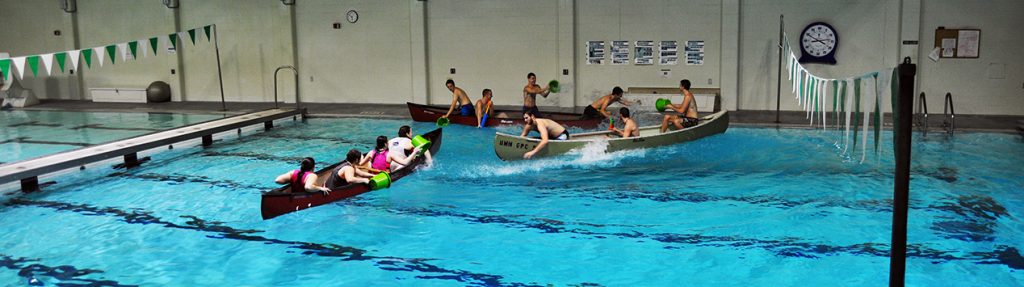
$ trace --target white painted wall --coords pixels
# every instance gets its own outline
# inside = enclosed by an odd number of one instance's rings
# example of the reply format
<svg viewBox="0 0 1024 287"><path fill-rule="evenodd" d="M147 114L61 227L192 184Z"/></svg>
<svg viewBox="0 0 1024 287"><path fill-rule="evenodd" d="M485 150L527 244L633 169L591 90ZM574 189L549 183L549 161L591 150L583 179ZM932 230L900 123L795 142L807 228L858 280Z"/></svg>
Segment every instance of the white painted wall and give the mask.
<svg viewBox="0 0 1024 287"><path fill-rule="evenodd" d="M277 66L293 64L292 51L290 8L277 1L220 0L216 1L194 0L184 0L180 2L181 29L185 30L215 24L220 36L219 41L225 101L251 101L268 102L273 101L273 73ZM215 44L204 39L194 46L190 42L181 49L183 56L183 75L185 82L186 99L190 101L220 101ZM281 100L293 101L294 97L294 81L290 73L282 72L279 90Z"/></svg>
<svg viewBox="0 0 1024 287"><path fill-rule="evenodd" d="M273 70L280 65L297 65L300 73L299 87L304 102L400 104L407 101L447 104L451 97L443 82L451 77L475 99L485 87L494 90L498 105L519 105L526 72L538 73L540 84L558 78L568 90L538 102L543 106L582 106L614 87L675 87L682 78L691 79L695 87L722 88L724 107L731 109L774 110L777 64L778 15L785 14L792 45L806 24L825 20L839 30L840 42L837 66L809 64L810 71L826 77L846 77L897 65L902 55L920 59L918 87L928 94L933 107L941 107L941 96L948 90L956 95L958 113L1024 115L1024 57L1017 50L1024 45L1014 28L1023 27L1024 1L994 0L980 3L949 0L851 0L829 1L799 0L762 1L710 0L679 1L661 0L533 0L511 1L487 0L388 0L302 0L290 7L277 0L181 0L181 9L168 9L158 1L80 0L76 15L82 48L132 40L213 23L219 26L226 100L264 102L273 99ZM220 101L213 46L203 42L198 48L187 44L178 55L154 57L82 72L83 87L143 87L156 80L171 82L175 100ZM6 29L0 29L0 49L16 56L68 50L74 48L73 15L62 12L56 1L0 0L0 15ZM628 40L705 40L704 66L638 66L586 65L583 58L584 40ZM981 58L931 62L926 59L937 26L982 28ZM42 99L77 99L77 75L25 80ZM292 77L287 73L281 76L279 91L283 101L294 99ZM792 95L783 91L782 110L799 110ZM353 9L361 13L359 23L347 23L344 13ZM670 78L661 78L657 73L664 68L673 70ZM901 45L900 40L920 40L921 46ZM993 78L997 68L1002 67L1002 80ZM335 21L342 24L341 30L330 27ZM58 28L64 35L52 36Z"/></svg>
<svg viewBox="0 0 1024 287"><path fill-rule="evenodd" d="M71 49L73 34L69 26L70 15L59 9L58 1L0 1L0 18L4 24L0 24L0 52L5 52L14 57L61 51L67 49ZM48 77L34 77L26 63L25 79L20 82L22 86L33 91L38 97L56 99L73 99L77 98L76 88L74 80L75 76L67 75ZM54 35L55 30L60 30L61 36ZM39 21L39 19L50 19L47 21ZM12 64L11 73L15 72ZM40 69L44 66L40 63Z"/></svg>
<svg viewBox="0 0 1024 287"><path fill-rule="evenodd" d="M160 4L147 1L95 0L91 1L79 1L78 6L79 27L82 49L142 39L174 31L173 20L173 11ZM146 88L152 81L164 81L171 84L173 94L177 99L180 94L176 80L177 75L171 75L170 71L176 62L176 56L168 55L166 51L160 51L159 55L146 58L140 58L133 60L124 61L119 53L115 54L116 62L112 65L109 55L104 55L104 65L100 66L98 57L94 54L91 68L80 69L85 83L86 99L90 88Z"/></svg>
<svg viewBox="0 0 1024 287"><path fill-rule="evenodd" d="M410 3L405 1L375 1L371 0L355 1L303 0L296 5L300 80L300 88L303 101L345 103L378 103L403 104L412 99L412 57L410 29ZM355 9L359 14L358 23L348 23L345 18L346 12ZM334 22L342 23L342 29L332 29Z"/></svg>
<svg viewBox="0 0 1024 287"><path fill-rule="evenodd" d="M921 31L919 57L922 61L918 67L918 74L921 81L920 90L925 92L931 113L942 113L945 92L952 93L956 114L997 114L1024 115L1024 38L1021 30L1024 26L1024 1L1015 0L985 1L985 5L975 4L966 4L962 1L950 0L926 0L922 2ZM935 63L926 57L934 46L935 30L939 25L948 28L970 28L981 29L979 59L941 59Z"/></svg>
<svg viewBox="0 0 1024 287"><path fill-rule="evenodd" d="M538 81L542 86L558 76L558 1L537 0L519 1L431 0L427 5L429 76L430 102L440 104L449 104L453 98L443 83L450 78L473 99L480 98L483 89L489 88L493 91L495 103L501 105L522 105L522 88L527 84L526 76L530 72L537 74ZM538 97L538 106L558 106L558 95L547 98ZM450 74L450 68L456 68L456 74Z"/></svg>
<svg viewBox="0 0 1024 287"><path fill-rule="evenodd" d="M577 3L579 52L580 85L578 106L587 105L597 98L610 93L614 86L629 87L678 87L680 79L689 78L695 88L718 88L720 83L721 12L723 8L719 0L686 1L654 0L628 1L602 0L582 0ZM664 40L677 40L679 47L680 64L674 66L648 65L611 65L610 50L612 40L628 40L632 50L636 40L656 40L655 51L657 55L657 42ZM606 63L602 65L586 65L583 56L584 42L591 40L606 40ZM698 66L686 66L682 47L687 40L705 40L705 64ZM672 77L661 78L661 69L671 69ZM631 51L631 62L634 59Z"/></svg>
<svg viewBox="0 0 1024 287"><path fill-rule="evenodd" d="M814 64L804 64L812 74L830 78L842 78L861 75L866 72L895 67L898 63L897 54L898 50L898 16L898 0L831 1L790 0L786 1L741 1L740 14L740 59L739 63L740 77L739 108L750 110L774 110L776 106L776 86L778 71L778 56L779 14L785 15L786 31L791 46L797 47L796 56L800 56L798 43L800 34L807 25L820 21L828 23L836 29L839 37L836 65ZM788 82L783 73L781 104L781 110L800 110L794 95L786 90Z"/></svg>

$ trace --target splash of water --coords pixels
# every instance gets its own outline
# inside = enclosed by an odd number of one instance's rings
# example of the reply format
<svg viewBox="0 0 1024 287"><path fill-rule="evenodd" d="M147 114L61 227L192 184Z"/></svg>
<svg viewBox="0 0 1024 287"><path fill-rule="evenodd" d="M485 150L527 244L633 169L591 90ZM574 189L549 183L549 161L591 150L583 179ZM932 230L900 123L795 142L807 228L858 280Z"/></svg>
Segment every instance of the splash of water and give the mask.
<svg viewBox="0 0 1024 287"><path fill-rule="evenodd" d="M514 175L568 168L588 168L597 167L602 168L618 166L625 160L645 157L647 151L643 149L620 151L609 153L605 152L608 145L607 140L596 140L588 143L581 148L572 150L566 154L553 157L511 162L503 162L478 166L456 172L456 176L464 178L473 178Z"/></svg>

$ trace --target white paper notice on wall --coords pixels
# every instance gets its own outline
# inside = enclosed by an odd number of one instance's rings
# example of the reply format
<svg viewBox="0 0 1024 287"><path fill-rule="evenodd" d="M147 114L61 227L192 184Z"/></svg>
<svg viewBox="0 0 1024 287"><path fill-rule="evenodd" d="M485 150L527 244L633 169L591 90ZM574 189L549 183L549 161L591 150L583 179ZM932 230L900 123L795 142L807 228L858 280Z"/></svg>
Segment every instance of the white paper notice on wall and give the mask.
<svg viewBox="0 0 1024 287"><path fill-rule="evenodd" d="M957 45L957 57L978 57L979 53L978 48L979 48L980 32L979 30L961 30L958 32Z"/></svg>
<svg viewBox="0 0 1024 287"><path fill-rule="evenodd" d="M929 53L928 58L930 59L934 62L936 62L938 61L940 57L939 54L941 49L940 47L936 47Z"/></svg>
<svg viewBox="0 0 1024 287"><path fill-rule="evenodd" d="M956 46L956 39L950 38L946 38L948 39L942 39L941 46L942 49L941 54L942 52L942 57L954 57L954 49Z"/></svg>
<svg viewBox="0 0 1024 287"><path fill-rule="evenodd" d="M587 65L601 65L604 63L605 53L605 41L588 41L585 43L586 47L586 51L585 52Z"/></svg>

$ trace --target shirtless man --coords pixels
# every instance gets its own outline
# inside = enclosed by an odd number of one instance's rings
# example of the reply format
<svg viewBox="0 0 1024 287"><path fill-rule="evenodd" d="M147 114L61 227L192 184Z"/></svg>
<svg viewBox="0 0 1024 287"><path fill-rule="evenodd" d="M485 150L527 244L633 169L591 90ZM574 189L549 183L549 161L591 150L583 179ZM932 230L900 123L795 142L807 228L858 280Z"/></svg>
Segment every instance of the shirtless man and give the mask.
<svg viewBox="0 0 1024 287"><path fill-rule="evenodd" d="M669 104L665 108L673 110L683 115L682 117L679 115L665 115L662 122L660 130L664 134L669 128L670 123L678 129L694 126L698 124L696 105L693 94L689 91L691 84L689 80L685 79L680 81L680 90L684 97L683 102L677 105Z"/></svg>
<svg viewBox="0 0 1024 287"><path fill-rule="evenodd" d="M623 129L614 129L615 133L616 133L623 138L635 137L639 137L639 131L636 123L630 116L630 112L628 108L622 107L619 112L620 119L624 124Z"/></svg>
<svg viewBox="0 0 1024 287"><path fill-rule="evenodd" d="M524 87L523 92L524 101L523 105L523 109L524 113L527 111L534 111L534 114L539 114L536 104L536 95L539 94L546 98L549 94L549 87L542 88L536 84L536 75L531 72L527 74L528 84Z"/></svg>
<svg viewBox="0 0 1024 287"><path fill-rule="evenodd" d="M523 117L525 122L524 129L520 137L524 137L528 135L530 131L536 130L540 134L541 142L532 150L524 154L524 159L529 159L544 147L552 137L556 140L569 140L569 134L567 129L550 119L537 118L535 111L525 111Z"/></svg>
<svg viewBox="0 0 1024 287"><path fill-rule="evenodd" d="M613 103L617 102L623 105L628 106L632 104L632 102L622 99L623 91L621 88L616 86L613 89L611 94L600 97L584 109L583 116L585 118L610 118L611 114L607 110L607 106Z"/></svg>
<svg viewBox="0 0 1024 287"><path fill-rule="evenodd" d="M446 82L446 86L452 93L453 99L451 103L448 112L442 118L448 118L452 114L456 107L456 106L460 106L460 115L467 116L474 115L474 108L471 101L463 89L456 87L452 79L448 79Z"/></svg>
<svg viewBox="0 0 1024 287"><path fill-rule="evenodd" d="M492 99L493 95L491 89L484 89L482 93L482 98L475 103L475 108L478 121L477 128L482 127L482 123L483 115L486 114L490 117L493 117L493 106Z"/></svg>

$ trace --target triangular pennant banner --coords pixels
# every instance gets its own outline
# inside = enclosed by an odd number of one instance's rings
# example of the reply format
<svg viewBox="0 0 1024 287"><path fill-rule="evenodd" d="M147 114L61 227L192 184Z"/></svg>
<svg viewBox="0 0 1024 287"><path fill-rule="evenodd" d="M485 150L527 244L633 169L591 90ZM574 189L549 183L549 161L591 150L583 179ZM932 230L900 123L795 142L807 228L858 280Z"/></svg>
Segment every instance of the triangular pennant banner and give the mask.
<svg viewBox="0 0 1024 287"><path fill-rule="evenodd" d="M24 57L14 57L16 58L11 58L11 60L14 65L14 67L17 71L17 75L19 80L23 78L24 76L24 70L26 62L26 58Z"/></svg>
<svg viewBox="0 0 1024 287"><path fill-rule="evenodd" d="M0 78L2 78L6 83L6 81L10 81L10 68L11 60L9 59L0 59Z"/></svg>
<svg viewBox="0 0 1024 287"><path fill-rule="evenodd" d="M97 47L93 48L94 53L97 58L100 67L102 67L104 63L105 56L104 51L104 47L100 46L102 47Z"/></svg>
<svg viewBox="0 0 1024 287"><path fill-rule="evenodd" d="M190 29L189 31L188 29L188 34L191 41L193 45L195 45L196 31L196 29Z"/></svg>
<svg viewBox="0 0 1024 287"><path fill-rule="evenodd" d="M159 46L159 39L158 37L154 37L149 39L150 46L152 50L154 55L157 55L157 51Z"/></svg>
<svg viewBox="0 0 1024 287"><path fill-rule="evenodd" d="M87 66L87 68L91 68L91 64L92 58L93 49L82 49L84 50L80 50L82 57L85 62Z"/></svg>
<svg viewBox="0 0 1024 287"><path fill-rule="evenodd" d="M127 60L127 43L121 43L117 44L107 45L106 49L113 65L117 62L115 60L118 49L121 51L122 56L123 60Z"/></svg>
<svg viewBox="0 0 1024 287"><path fill-rule="evenodd" d="M177 38L184 43L184 40L187 39L187 33L183 31L181 32L177 32Z"/></svg>
<svg viewBox="0 0 1024 287"><path fill-rule="evenodd" d="M65 65L67 56L67 52L61 52L55 54L55 58L62 73L65 71Z"/></svg>
<svg viewBox="0 0 1024 287"><path fill-rule="evenodd" d="M40 56L47 74L48 77L51 73L53 61L53 55L55 55L51 53L49 54L38 55Z"/></svg>
<svg viewBox="0 0 1024 287"><path fill-rule="evenodd" d="M137 55L138 45L139 45L138 41L130 41L132 42L128 42L128 45L130 53L133 59L137 59Z"/></svg>
<svg viewBox="0 0 1024 287"><path fill-rule="evenodd" d="M34 76L38 76L38 66L40 58L37 54L32 56L28 56L27 59L26 57L28 65L32 71L33 75Z"/></svg>
<svg viewBox="0 0 1024 287"><path fill-rule="evenodd" d="M177 50L177 34L173 33L168 35L168 39L170 42L170 47L174 49L175 50Z"/></svg>
<svg viewBox="0 0 1024 287"><path fill-rule="evenodd" d="M203 27L205 34L206 37L208 41L212 40L211 35L211 26L213 25L208 25Z"/></svg>
<svg viewBox="0 0 1024 287"><path fill-rule="evenodd" d="M70 60L70 69L73 70L77 69L79 59L80 55L80 51L78 50L67 51L68 56Z"/></svg>

